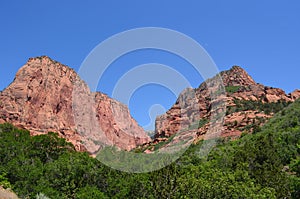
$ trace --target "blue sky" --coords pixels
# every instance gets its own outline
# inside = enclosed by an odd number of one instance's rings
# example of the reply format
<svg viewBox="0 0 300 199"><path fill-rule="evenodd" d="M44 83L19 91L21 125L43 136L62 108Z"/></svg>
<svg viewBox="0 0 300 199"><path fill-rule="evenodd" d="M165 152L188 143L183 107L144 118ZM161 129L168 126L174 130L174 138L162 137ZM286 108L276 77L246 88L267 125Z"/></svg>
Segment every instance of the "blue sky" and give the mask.
<svg viewBox="0 0 300 199"><path fill-rule="evenodd" d="M77 70L89 52L101 42L113 35L132 28L149 27L160 27L172 29L186 34L201 44L210 55L220 70L227 70L233 65L241 65L258 82L270 86L282 88L288 93L300 87L299 69L300 57L299 45L300 41L300 2L296 0L283 1L269 0L257 1L225 0L211 0L207 1L195 0L188 1L162 0L141 1L143 0L109 1L96 0L78 1L65 0L55 1L13 0L9 1L0 1L0 91L9 85L18 69L31 57L46 55ZM182 73L190 82L193 87L197 87L203 80L186 61L169 53L156 50L145 50L131 53L116 60L105 74L99 85L98 89L110 95L112 94L113 86L121 75L137 65L155 62L168 65ZM153 104L161 104L166 110L175 102L176 96L166 89L155 85L148 85L137 90L132 96L129 106L132 114L143 127L150 122L149 109ZM160 107L156 107L158 112L164 110Z"/></svg>

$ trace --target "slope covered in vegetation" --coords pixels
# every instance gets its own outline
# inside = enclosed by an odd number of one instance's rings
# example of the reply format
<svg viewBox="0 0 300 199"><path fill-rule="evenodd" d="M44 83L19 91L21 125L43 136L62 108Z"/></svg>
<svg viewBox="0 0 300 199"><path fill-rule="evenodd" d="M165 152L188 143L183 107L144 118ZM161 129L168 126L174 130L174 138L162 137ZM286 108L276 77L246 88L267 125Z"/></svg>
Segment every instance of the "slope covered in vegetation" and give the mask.
<svg viewBox="0 0 300 199"><path fill-rule="evenodd" d="M200 157L200 146L208 141L203 141L190 147L176 162L160 170L144 174L131 174L113 170L85 153L75 151L73 146L53 133L31 137L28 131L18 129L9 124L0 125L0 185L10 186L22 198L26 197L35 198L37 194L43 194L51 198L300 198L300 99L272 118L260 131L253 134L248 134L237 140L228 142L222 139L218 140L218 145L210 153L208 157Z"/></svg>

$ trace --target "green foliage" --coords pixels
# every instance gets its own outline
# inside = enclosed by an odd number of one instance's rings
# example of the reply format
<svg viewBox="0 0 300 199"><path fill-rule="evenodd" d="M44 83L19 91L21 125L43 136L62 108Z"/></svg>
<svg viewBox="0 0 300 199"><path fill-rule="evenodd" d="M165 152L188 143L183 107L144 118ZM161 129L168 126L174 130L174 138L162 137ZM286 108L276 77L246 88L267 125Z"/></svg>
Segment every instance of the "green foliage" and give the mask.
<svg viewBox="0 0 300 199"><path fill-rule="evenodd" d="M9 181L7 177L6 176L7 174L6 173L2 173L1 175L0 173L0 186L4 188L4 189L11 188L12 188L12 186Z"/></svg>
<svg viewBox="0 0 300 199"><path fill-rule="evenodd" d="M248 132L252 132L255 133L261 131L260 123L251 123L251 124L244 126L246 127L240 128L240 130Z"/></svg>
<svg viewBox="0 0 300 199"><path fill-rule="evenodd" d="M290 164L290 167L291 171L296 173L297 177L300 177L300 156L297 156L296 159L293 159Z"/></svg>
<svg viewBox="0 0 300 199"><path fill-rule="evenodd" d="M160 141L159 143L153 144L155 143L150 143L149 145L145 147L146 146L140 146L137 148L133 150L136 153L141 153L147 150L148 149L153 151L157 151L173 141L176 136L178 136L178 134L174 134L169 137L160 137L163 138L168 138L164 141ZM184 144L183 142L178 145L180 145ZM180 136L180 131L179 134Z"/></svg>
<svg viewBox="0 0 300 199"><path fill-rule="evenodd" d="M290 104L290 102L282 101L268 103L264 103L261 101L243 100L236 99L234 100L235 106L233 106L227 107L227 111L226 115L233 114L231 113L237 112L246 111L250 110L263 111L267 114L276 113L282 110Z"/></svg>
<svg viewBox="0 0 300 199"><path fill-rule="evenodd" d="M98 188L94 186L88 186L81 188L77 191L76 196L75 198L80 199L103 199L108 198L105 194L98 190Z"/></svg>
<svg viewBox="0 0 300 199"><path fill-rule="evenodd" d="M127 173L114 170L104 165L99 161L90 157L87 153L75 152L74 148L64 140L52 133L45 135L31 137L28 131L18 129L9 124L0 124L0 185L13 188L21 198L42 198L47 196L51 198L173 198L300 198L300 101L297 101L286 109L280 112L254 134L246 134L237 141L216 140L217 146L209 153L208 157L202 155L203 147L209 144L213 140L203 141L192 145L180 158L170 165L159 170L148 173L140 174ZM145 166L151 168L157 167L159 162L155 161L155 157L148 159L140 158L138 162L133 162L139 154L133 152L129 154L124 152L106 148L98 158L111 161L116 166L126 168L128 163L134 163L138 167ZM246 104L241 102L237 109L242 110L252 108L259 108L261 104ZM267 108L263 105L260 109L275 111L286 104L275 104ZM173 158L167 156L163 156L160 158ZM205 121L201 122L203 126Z"/></svg>
<svg viewBox="0 0 300 199"><path fill-rule="evenodd" d="M154 151L158 150L164 146L170 143L171 141L172 143L172 141L176 136L176 134L171 135L170 137L168 137L167 141L161 142L160 142L157 144L152 147L154 147ZM150 146L151 148L151 145Z"/></svg>
<svg viewBox="0 0 300 199"><path fill-rule="evenodd" d="M106 147L98 153L96 158L102 162L104 162L109 166L115 169L117 169L135 173L138 172L147 171L151 171L161 167L166 164L163 163L165 163L175 161L178 157L178 155L174 155L173 153L163 153L157 152L151 153L147 155L139 153L122 151L112 147ZM181 150L179 143L178 146L177 151L179 155L181 153L180 148Z"/></svg>
<svg viewBox="0 0 300 199"><path fill-rule="evenodd" d="M271 188L263 188L252 179L250 177L247 172L240 170L232 172L233 171L227 171L225 172L219 169L213 168L209 168L198 166L191 166L184 176L179 180L180 189L179 193L184 193L185 190L187 190L185 198L275 198L275 190Z"/></svg>
<svg viewBox="0 0 300 199"><path fill-rule="evenodd" d="M50 161L58 159L59 156L63 154L67 151L75 151L75 150L72 144L67 142L63 138L59 138L57 133L50 132L46 135L41 135L32 137L32 151L31 155L34 156L38 156L41 160L43 163L50 162Z"/></svg>
<svg viewBox="0 0 300 199"><path fill-rule="evenodd" d="M226 92L230 93L234 93L237 92L240 88L240 86L226 86L225 88Z"/></svg>

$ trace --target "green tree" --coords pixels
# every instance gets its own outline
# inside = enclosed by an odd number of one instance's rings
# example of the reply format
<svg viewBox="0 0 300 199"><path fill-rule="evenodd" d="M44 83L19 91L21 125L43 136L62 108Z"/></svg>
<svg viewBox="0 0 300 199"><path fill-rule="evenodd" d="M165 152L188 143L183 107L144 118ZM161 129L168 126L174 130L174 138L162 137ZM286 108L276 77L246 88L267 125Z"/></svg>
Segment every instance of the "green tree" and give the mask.
<svg viewBox="0 0 300 199"><path fill-rule="evenodd" d="M78 199L107 199L109 198L96 187L94 186L85 186L87 187L79 188L75 195L75 198Z"/></svg>

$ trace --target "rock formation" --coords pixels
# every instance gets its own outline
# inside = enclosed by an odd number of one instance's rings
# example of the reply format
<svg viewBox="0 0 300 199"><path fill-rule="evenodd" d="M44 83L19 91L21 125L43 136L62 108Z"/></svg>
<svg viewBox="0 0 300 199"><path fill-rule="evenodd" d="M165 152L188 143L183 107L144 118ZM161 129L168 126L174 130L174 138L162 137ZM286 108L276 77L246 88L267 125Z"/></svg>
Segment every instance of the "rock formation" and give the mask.
<svg viewBox="0 0 300 199"><path fill-rule="evenodd" d="M108 145L114 145L122 149L130 150L143 143L150 141L150 138L131 116L127 107L119 102L110 98L106 95L102 93L91 93L85 82L81 80L74 70L43 55L42 57L32 58L18 71L14 80L5 90L0 93L0 123L9 122L15 125L29 130L32 135L43 134L50 131L59 133L59 135L74 144L77 150L89 151L90 153L94 153L105 144Z"/></svg>
<svg viewBox="0 0 300 199"><path fill-rule="evenodd" d="M92 93L82 79L78 76L74 70L43 55L42 57L32 58L18 71L14 80L4 91L0 92L0 123L9 122L15 125L29 130L32 135L44 134L50 131L56 132L62 137L74 144L78 151L87 151L94 154L105 145L113 145L126 150L130 150L140 145L146 146L153 146L161 142L165 142L170 145L182 140L201 139L207 139L218 136L235 138L240 136L243 132L250 133L256 130L268 120L281 107L287 105L300 97L300 90L296 90L288 95L283 90L262 85L257 83L240 66L234 66L229 70L221 73L203 83L197 89L187 88L182 92L173 106L167 112L156 119L155 139L151 142L150 138L131 116L127 107L121 103L100 92ZM167 139L172 136L173 142Z"/></svg>
<svg viewBox="0 0 300 199"><path fill-rule="evenodd" d="M197 89L187 89L182 92L173 106L164 114L156 118L156 138L169 137L179 132L192 135L198 139L207 139L208 131L222 137L238 137L244 132L252 132L258 127L264 124L264 122L274 114L275 110L268 107L285 106L292 102L296 99L300 97L300 91L297 90L290 94L286 94L282 89L274 88L262 85L255 82L251 76L249 76L245 70L238 66L233 66L230 70L222 72L213 78L208 80L200 85ZM212 108L213 104L220 104L225 103L226 110L222 109L221 111L217 112ZM224 87L219 85L219 89L215 88L212 82L218 78L222 79ZM223 113L223 121L215 122L221 117ZM215 93L219 96L214 97Z"/></svg>
<svg viewBox="0 0 300 199"><path fill-rule="evenodd" d="M12 190L8 189L4 189L4 188L0 186L0 198L3 199L19 199L19 198Z"/></svg>

